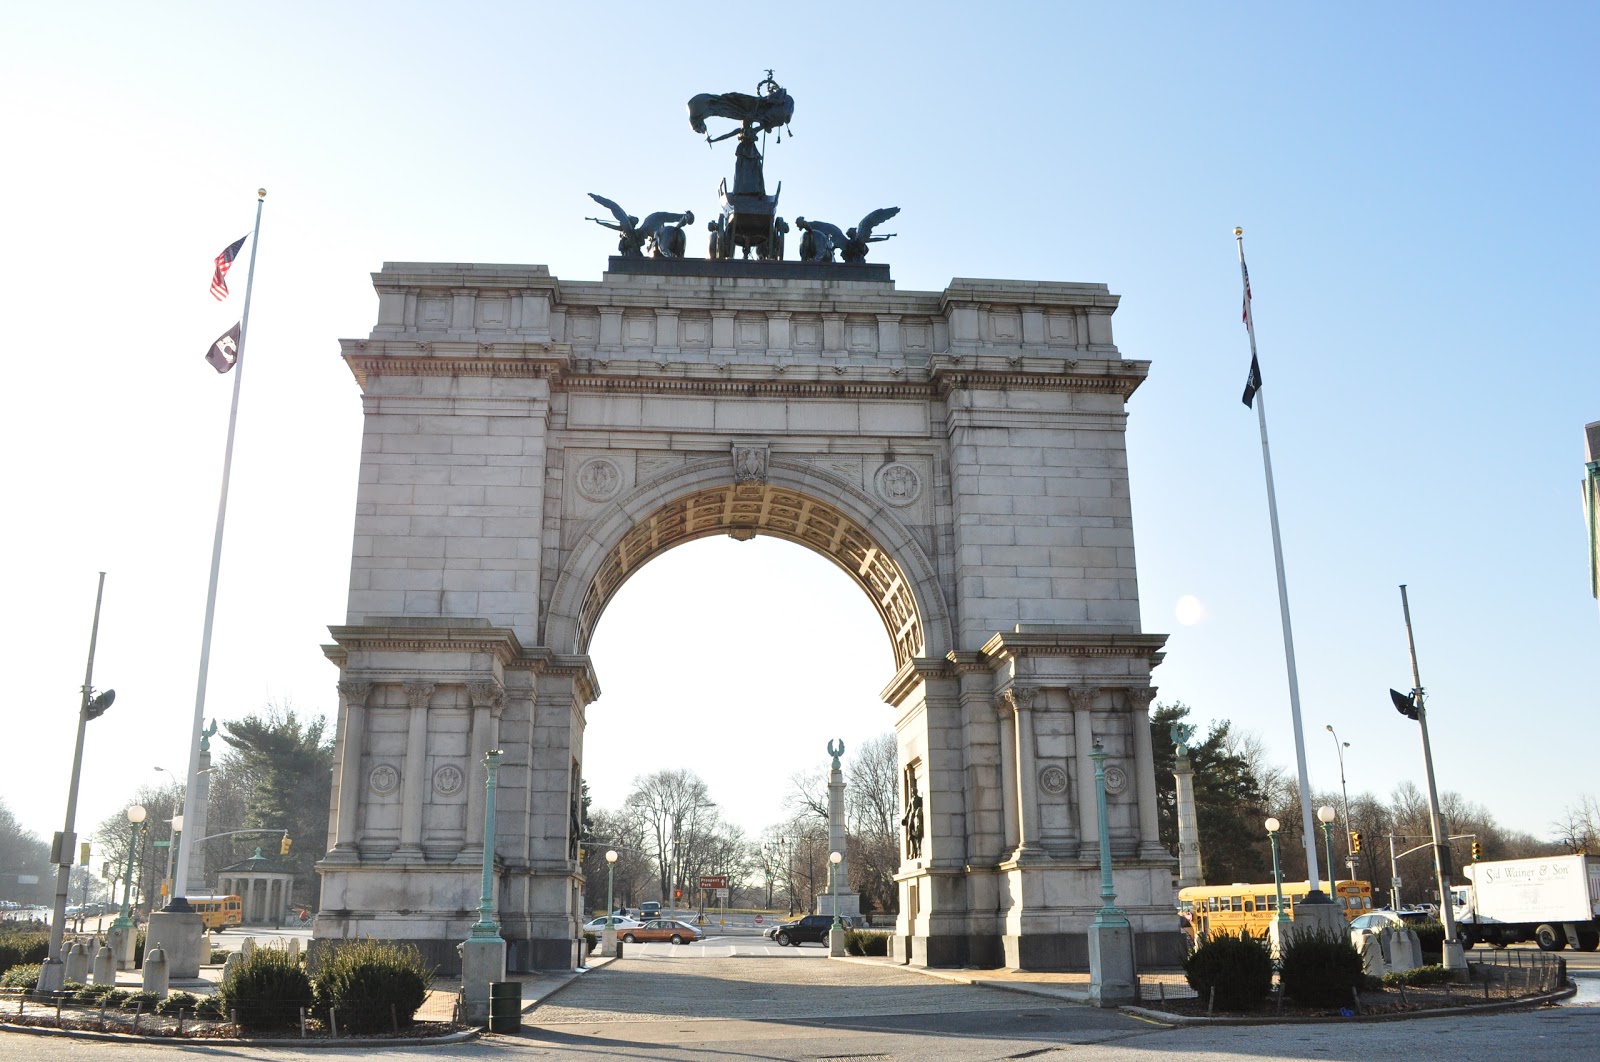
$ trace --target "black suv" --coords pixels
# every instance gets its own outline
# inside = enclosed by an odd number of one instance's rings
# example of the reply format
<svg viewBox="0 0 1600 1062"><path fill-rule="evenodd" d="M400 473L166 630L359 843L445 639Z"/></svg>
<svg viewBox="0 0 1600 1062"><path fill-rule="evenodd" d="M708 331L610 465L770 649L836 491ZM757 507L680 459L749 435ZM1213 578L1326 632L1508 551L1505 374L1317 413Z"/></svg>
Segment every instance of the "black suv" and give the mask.
<svg viewBox="0 0 1600 1062"><path fill-rule="evenodd" d="M779 945L799 945L806 942L826 944L834 919L833 915L808 915L796 921L780 925L773 936ZM841 915L839 919L841 927L846 929L857 928L862 921L859 917Z"/></svg>

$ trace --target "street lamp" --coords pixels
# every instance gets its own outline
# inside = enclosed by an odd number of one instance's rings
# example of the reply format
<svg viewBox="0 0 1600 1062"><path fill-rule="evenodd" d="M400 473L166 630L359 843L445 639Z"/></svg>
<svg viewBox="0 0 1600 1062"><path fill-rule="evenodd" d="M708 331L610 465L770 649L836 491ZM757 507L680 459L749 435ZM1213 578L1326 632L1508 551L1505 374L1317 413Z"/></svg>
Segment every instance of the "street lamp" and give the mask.
<svg viewBox="0 0 1600 1062"><path fill-rule="evenodd" d="M1347 855L1346 860L1352 879L1356 877L1356 864L1350 842L1350 825L1349 804L1344 765L1342 756L1344 749L1351 747L1349 742L1341 742L1332 724L1327 724L1324 729L1333 736L1339 761Z"/></svg>
<svg viewBox="0 0 1600 1062"><path fill-rule="evenodd" d="M1329 868L1333 866L1333 860L1331 840L1331 825L1337 814L1331 806L1323 805L1317 810L1317 818L1322 823L1325 841L1325 847ZM1336 895L1337 890L1336 883L1330 881L1330 894Z"/></svg>
<svg viewBox="0 0 1600 1062"><path fill-rule="evenodd" d="M141 805L135 804L126 809L126 817L131 826L129 847L125 867L123 886L123 900L118 917L113 924L114 929L131 929L130 908L130 895L132 871L139 830L147 815L146 809Z"/></svg>
<svg viewBox="0 0 1600 1062"><path fill-rule="evenodd" d="M493 863L495 855L495 833L496 829L495 800L497 781L497 770L504 757L503 750L493 749L485 753L483 760L486 769L484 847L479 914L479 920L470 927L469 941L502 941L498 925L494 918L493 876Z"/></svg>
<svg viewBox="0 0 1600 1062"><path fill-rule="evenodd" d="M1275 920L1281 928L1291 922L1285 907L1283 896L1278 834L1281 824L1277 817L1268 817L1264 824L1270 837L1273 861L1273 869L1276 892L1276 913Z"/></svg>
<svg viewBox="0 0 1600 1062"><path fill-rule="evenodd" d="M840 852L834 851L829 854L830 872L830 890L832 898L832 910L833 918L831 929L836 930L841 928L838 911L837 869L842 861L842 856Z"/></svg>
<svg viewBox="0 0 1600 1062"><path fill-rule="evenodd" d="M49 955L41 967L36 991L42 993L58 992L65 980L64 947L65 913L69 893L71 872L76 846L75 819L87 721L100 717L110 707L115 697L113 689L96 694L91 684L105 574L100 572L86 670L80 693L80 709L66 811L64 829L55 839L51 860L57 867L56 891L50 924Z"/></svg>
<svg viewBox="0 0 1600 1062"><path fill-rule="evenodd" d="M608 850L605 854L608 873L608 886L605 928L603 934L603 954L615 956L616 947L616 927L614 913L614 867L619 855L615 850Z"/></svg>

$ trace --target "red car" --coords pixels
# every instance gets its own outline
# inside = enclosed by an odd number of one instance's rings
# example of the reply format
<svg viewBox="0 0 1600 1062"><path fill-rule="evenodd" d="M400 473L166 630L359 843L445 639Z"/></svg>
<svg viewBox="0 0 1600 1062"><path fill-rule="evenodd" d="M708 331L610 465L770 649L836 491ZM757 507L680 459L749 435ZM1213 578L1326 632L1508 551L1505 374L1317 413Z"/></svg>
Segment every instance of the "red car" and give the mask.
<svg viewBox="0 0 1600 1062"><path fill-rule="evenodd" d="M641 926L626 929L622 931L622 940L627 943L644 942L669 942L676 945L695 942L701 939L703 935L697 928L679 921L670 919L656 919L646 922Z"/></svg>

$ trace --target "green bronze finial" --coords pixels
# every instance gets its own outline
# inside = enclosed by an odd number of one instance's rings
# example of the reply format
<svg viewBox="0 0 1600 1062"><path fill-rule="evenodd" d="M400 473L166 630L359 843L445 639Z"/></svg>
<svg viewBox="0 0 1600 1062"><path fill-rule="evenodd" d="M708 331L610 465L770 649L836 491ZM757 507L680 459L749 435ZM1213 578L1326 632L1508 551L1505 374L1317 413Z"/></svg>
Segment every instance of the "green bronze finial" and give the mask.
<svg viewBox="0 0 1600 1062"><path fill-rule="evenodd" d="M209 739L217 733L217 723L214 718L208 727L202 731L201 738L200 749L201 753L209 753Z"/></svg>

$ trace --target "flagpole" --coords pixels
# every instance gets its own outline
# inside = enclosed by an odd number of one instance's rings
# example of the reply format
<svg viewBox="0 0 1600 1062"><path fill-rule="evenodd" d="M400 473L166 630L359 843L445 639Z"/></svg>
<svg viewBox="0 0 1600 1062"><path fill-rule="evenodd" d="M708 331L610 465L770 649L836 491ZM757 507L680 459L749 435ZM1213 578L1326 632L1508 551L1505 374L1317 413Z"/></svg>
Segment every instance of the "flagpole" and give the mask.
<svg viewBox="0 0 1600 1062"><path fill-rule="evenodd" d="M1262 388L1258 385L1252 400L1258 415L1284 644L1300 794L1304 843L1308 870L1308 902L1314 902L1311 897L1319 895L1321 881L1317 859L1315 831L1311 806L1312 801L1304 745L1297 672L1279 524ZM1245 319L1252 357L1252 367L1257 365L1257 352L1249 301L1249 282L1242 245L1242 228L1235 228L1235 234L1245 293Z"/></svg>
<svg viewBox="0 0 1600 1062"><path fill-rule="evenodd" d="M190 823L198 822L198 779L210 655L237 418L241 388L256 257L266 189L258 189L258 206L253 233L238 347L233 365L234 379L202 635L197 687L184 804L184 820ZM188 870L197 831L186 830L179 834L178 864L174 874L172 891L164 910L179 912L191 910L186 898Z"/></svg>

